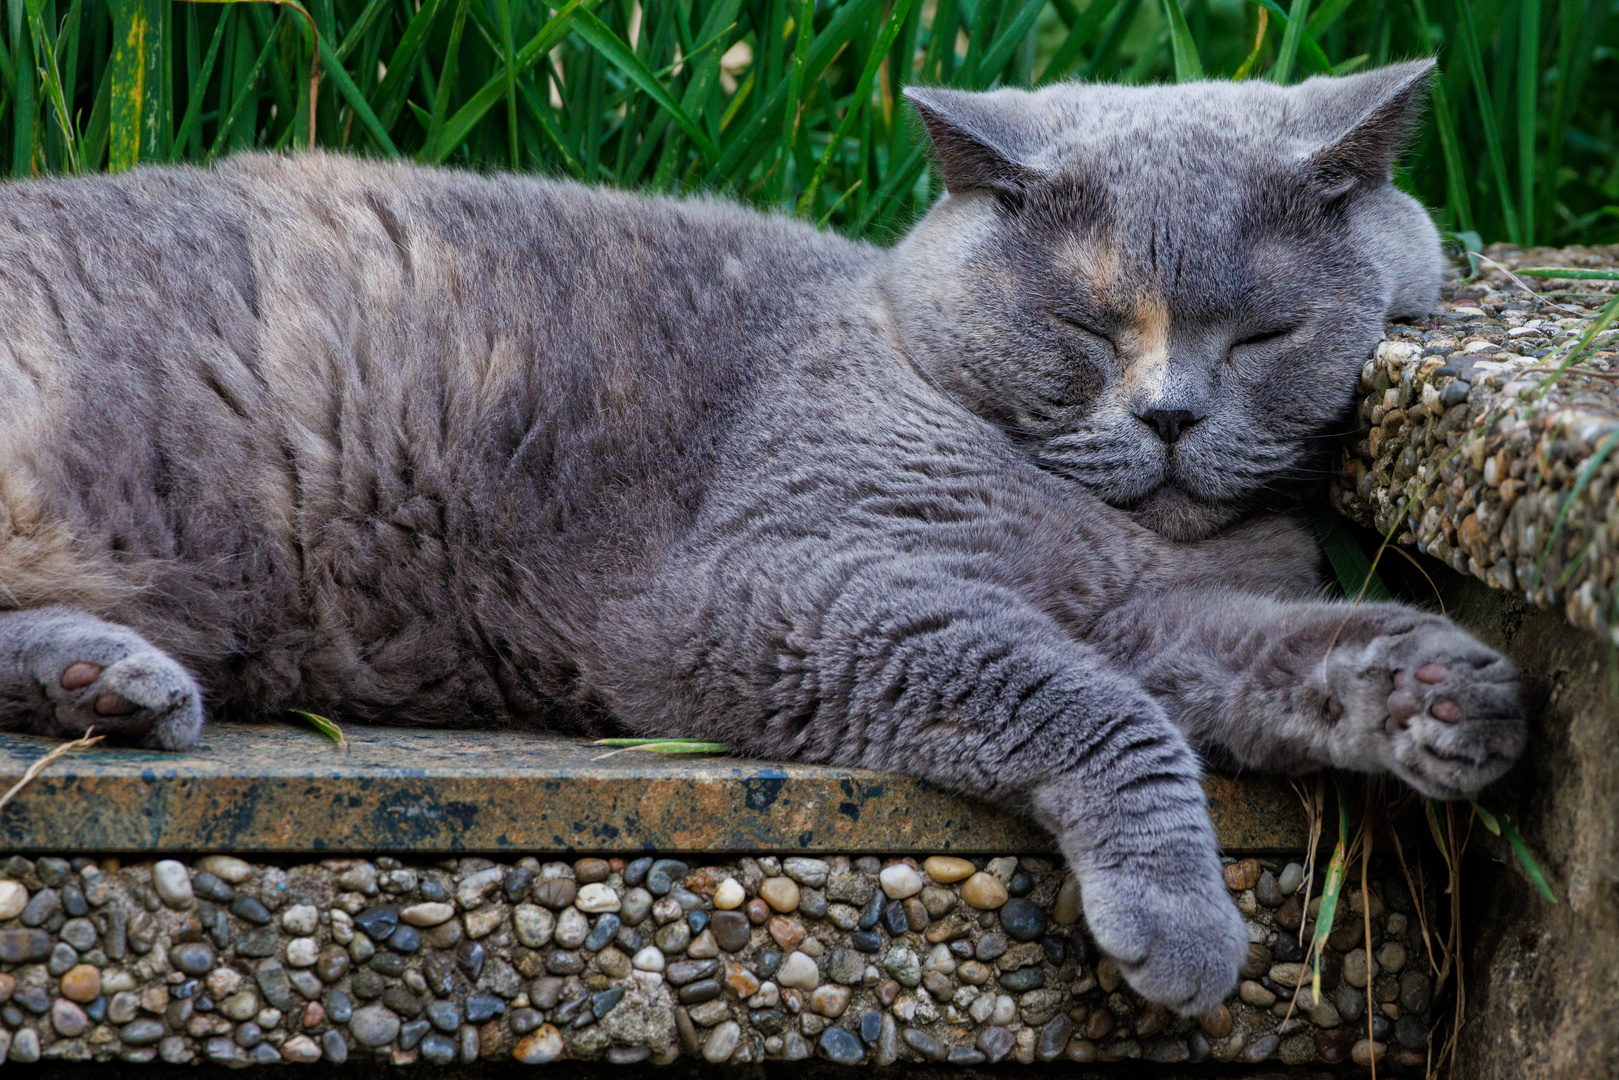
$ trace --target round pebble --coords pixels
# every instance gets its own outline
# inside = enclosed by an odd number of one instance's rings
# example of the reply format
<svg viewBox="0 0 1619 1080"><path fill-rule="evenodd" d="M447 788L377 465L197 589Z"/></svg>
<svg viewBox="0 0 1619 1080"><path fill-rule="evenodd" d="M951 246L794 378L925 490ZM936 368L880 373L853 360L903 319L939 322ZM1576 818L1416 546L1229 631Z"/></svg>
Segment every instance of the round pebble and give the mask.
<svg viewBox="0 0 1619 1080"><path fill-rule="evenodd" d="M775 981L782 986L809 990L814 988L820 980L819 970L813 959L798 950L787 954L775 974Z"/></svg>
<svg viewBox="0 0 1619 1080"><path fill-rule="evenodd" d="M94 1001L102 994L102 977L99 969L89 963L82 963L74 966L61 976L60 991L64 997L80 1004L87 1004Z"/></svg>
<svg viewBox="0 0 1619 1080"><path fill-rule="evenodd" d="M1000 922L1009 936L1021 942L1034 941L1046 932L1048 925L1046 914L1037 904L1025 898L1012 898L999 908Z"/></svg>
<svg viewBox="0 0 1619 1080"><path fill-rule="evenodd" d="M25 908L29 900L28 889L18 881L0 880L0 921L16 918Z"/></svg>
<svg viewBox="0 0 1619 1080"><path fill-rule="evenodd" d="M970 876L961 886L962 899L969 905L980 910L995 910L1005 904L1009 898L1009 894L1005 886L995 877L985 872L979 871Z"/></svg>
<svg viewBox="0 0 1619 1080"><path fill-rule="evenodd" d="M152 867L152 884L161 901L167 906L176 910L189 909L194 903L194 893L186 865L174 860L160 860Z"/></svg>
<svg viewBox="0 0 1619 1080"><path fill-rule="evenodd" d="M919 873L904 863L896 863L882 869L879 875L879 883L884 893L891 899L902 899L913 896L920 892L924 883Z"/></svg>
<svg viewBox="0 0 1619 1080"><path fill-rule="evenodd" d="M797 910L800 899L800 890L798 884L791 879L783 876L766 879L760 886L760 897L776 911L785 913Z"/></svg>
<svg viewBox="0 0 1619 1080"><path fill-rule="evenodd" d="M609 886L599 882L586 884L579 889L574 903L579 910L588 913L618 912L621 907L620 896Z"/></svg>
<svg viewBox="0 0 1619 1080"><path fill-rule="evenodd" d="M728 877L722 881L716 889L713 896L715 907L723 911L733 910L742 906L746 899L746 895L742 886L733 878Z"/></svg>
<svg viewBox="0 0 1619 1080"><path fill-rule="evenodd" d="M408 924L419 928L434 927L444 923L454 916L456 910L450 904L441 902L428 902L411 905L400 910L399 918Z"/></svg>
<svg viewBox="0 0 1619 1080"><path fill-rule="evenodd" d="M363 1046L378 1047L387 1045L398 1035L401 1025L400 1017L385 1005L373 1004L355 1010L348 1023L350 1032Z"/></svg>
<svg viewBox="0 0 1619 1080"><path fill-rule="evenodd" d="M50 1011L51 1024L58 1034L70 1038L82 1034L89 1026L90 1021L82 1007L76 1002L63 998L58 998L51 1004Z"/></svg>
<svg viewBox="0 0 1619 1080"><path fill-rule="evenodd" d="M532 1065L548 1063L561 1057L564 1048L560 1030L547 1022L519 1041L512 1054L520 1063Z"/></svg>

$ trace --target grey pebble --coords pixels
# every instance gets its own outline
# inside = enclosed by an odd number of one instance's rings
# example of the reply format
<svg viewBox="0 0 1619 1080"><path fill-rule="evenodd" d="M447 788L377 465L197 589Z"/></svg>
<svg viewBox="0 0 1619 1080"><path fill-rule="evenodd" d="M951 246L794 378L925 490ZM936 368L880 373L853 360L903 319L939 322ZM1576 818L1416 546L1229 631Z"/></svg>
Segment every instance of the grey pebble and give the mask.
<svg viewBox="0 0 1619 1080"><path fill-rule="evenodd" d="M58 942L53 948L46 968L52 976L59 977L65 973L79 962L79 955L77 950L65 942Z"/></svg>
<svg viewBox="0 0 1619 1080"><path fill-rule="evenodd" d="M902 1033L903 1041L919 1054L931 1060L943 1060L948 1052L945 1046L931 1035L919 1029L908 1027Z"/></svg>
<svg viewBox="0 0 1619 1080"><path fill-rule="evenodd" d="M1005 1027L997 1026L990 1026L981 1031L976 1041L976 1045L986 1056L990 1063L997 1063L1014 1049L1016 1039L1012 1032Z"/></svg>
<svg viewBox="0 0 1619 1080"><path fill-rule="evenodd" d="M52 888L43 888L33 894L20 915L21 924L26 927L39 927L60 911L60 895Z"/></svg>
<svg viewBox="0 0 1619 1080"><path fill-rule="evenodd" d="M429 1034L421 1041L421 1056L434 1064L447 1064L453 1061L456 1055L457 1046L455 1041L441 1034Z"/></svg>
<svg viewBox="0 0 1619 1080"><path fill-rule="evenodd" d="M821 1033L820 1044L822 1050L830 1060L843 1065L855 1065L864 1055L864 1048L855 1036L838 1027L829 1027Z"/></svg>
<svg viewBox="0 0 1619 1080"><path fill-rule="evenodd" d="M991 932L983 935L978 940L975 950L975 957L980 961L988 961L993 960L1005 954L1009 946L1007 935L996 932Z"/></svg>
<svg viewBox="0 0 1619 1080"><path fill-rule="evenodd" d="M653 896L665 896L672 890L677 882L684 878L689 871L689 865L682 861L671 859L658 859L652 863L646 874L646 887Z"/></svg>
<svg viewBox="0 0 1619 1080"><path fill-rule="evenodd" d="M59 934L61 939L82 953L88 951L94 947L98 939L98 934L95 926L88 918L73 918L64 924Z"/></svg>
<svg viewBox="0 0 1619 1080"><path fill-rule="evenodd" d="M1266 1060L1275 1054L1280 1044L1280 1037L1276 1034L1272 1033L1257 1037L1244 1048L1240 1055L1240 1059L1246 1063L1258 1063Z"/></svg>
<svg viewBox="0 0 1619 1080"><path fill-rule="evenodd" d="M1045 986L1045 972L1043 967L1036 965L1003 973L998 980L999 984L1008 991L1014 993L1022 993Z"/></svg>
<svg viewBox="0 0 1619 1080"><path fill-rule="evenodd" d="M341 1032L335 1029L330 1029L321 1036L321 1044L325 1060L333 1064L341 1065L346 1062L348 1055L348 1045Z"/></svg>
<svg viewBox="0 0 1619 1080"><path fill-rule="evenodd" d="M404 1023L401 1027L398 1042L399 1047L403 1050L408 1051L415 1049L431 1029L430 1023L423 1019L417 1019Z"/></svg>
<svg viewBox="0 0 1619 1080"><path fill-rule="evenodd" d="M462 1021L460 1009L454 1002L437 1000L428 1003L425 1012L428 1019L438 1030L452 1035L459 1027Z"/></svg>
<svg viewBox="0 0 1619 1080"><path fill-rule="evenodd" d="M506 1003L499 998L488 994L473 994L466 999L465 1014L467 1022L473 1024L481 1024L506 1011Z"/></svg>
<svg viewBox="0 0 1619 1080"><path fill-rule="evenodd" d="M363 1045L370 1047L380 1047L392 1042L397 1036L401 1026L400 1018L384 1005L374 1004L356 1010L348 1024L351 1034Z"/></svg>
<svg viewBox="0 0 1619 1080"><path fill-rule="evenodd" d="M330 992L326 1000L325 1007L328 1019L335 1023L341 1024L349 1021L353 1014L353 1007L351 999L344 989L335 986Z"/></svg>
<svg viewBox="0 0 1619 1080"><path fill-rule="evenodd" d="M244 894L240 894L231 902L230 912L237 917L252 924L261 926L269 924L272 920L272 916L264 904L254 897Z"/></svg>

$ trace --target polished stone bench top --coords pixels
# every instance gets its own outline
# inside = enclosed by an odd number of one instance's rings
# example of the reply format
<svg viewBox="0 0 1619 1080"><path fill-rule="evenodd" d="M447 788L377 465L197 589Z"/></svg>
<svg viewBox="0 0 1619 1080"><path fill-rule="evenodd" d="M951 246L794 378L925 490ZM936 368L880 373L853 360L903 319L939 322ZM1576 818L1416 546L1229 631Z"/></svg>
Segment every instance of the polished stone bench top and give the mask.
<svg viewBox="0 0 1619 1080"><path fill-rule="evenodd" d="M294 725L209 725L198 748L181 754L97 746L56 761L0 812L0 849L56 853L562 852L1039 853L1055 850L1049 834L1020 818L899 774L722 757L678 758L643 752L617 752L557 735L350 726L347 753L317 733ZM1308 844L1300 802L1283 779L1210 777L1206 783L1219 842L1229 851L1300 851ZM0 792L58 742L47 738L0 733Z"/></svg>

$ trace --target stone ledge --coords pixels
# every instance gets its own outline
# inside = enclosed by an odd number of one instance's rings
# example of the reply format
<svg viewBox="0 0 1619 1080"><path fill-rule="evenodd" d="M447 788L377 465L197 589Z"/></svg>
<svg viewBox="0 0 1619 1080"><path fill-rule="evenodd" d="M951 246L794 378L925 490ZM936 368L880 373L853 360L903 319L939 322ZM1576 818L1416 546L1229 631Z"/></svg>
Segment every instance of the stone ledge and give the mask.
<svg viewBox="0 0 1619 1080"><path fill-rule="evenodd" d="M1619 416L1619 329L1598 340L1596 352L1541 391L1582 325L1578 313L1595 314L1619 282L1536 279L1536 289L1582 289L1596 296L1562 297L1558 306L1518 289L1503 272L1486 266L1478 281L1456 287L1438 315L1419 325L1394 325L1362 371L1360 427L1333 488L1333 504L1345 515L1501 589L1517 592L1539 606L1561 608L1572 623L1619 641L1619 522L1612 513L1619 480L1619 454L1612 453ZM1553 266L1619 267L1619 247L1516 250L1496 245L1488 256L1509 267Z"/></svg>
<svg viewBox="0 0 1619 1080"><path fill-rule="evenodd" d="M0 847L53 853L230 853L677 852L1051 852L1054 842L1044 831L1004 811L954 796L909 777L866 771L719 758L679 759L644 753L614 753L556 735L351 727L348 754L315 733L293 726L210 725L199 748L183 754L99 747L56 762L0 814ZM1218 839L1224 848L1253 853L1302 850L1308 843L1297 798L1281 779L1210 777L1206 783ZM10 787L56 740L0 733L0 790Z"/></svg>

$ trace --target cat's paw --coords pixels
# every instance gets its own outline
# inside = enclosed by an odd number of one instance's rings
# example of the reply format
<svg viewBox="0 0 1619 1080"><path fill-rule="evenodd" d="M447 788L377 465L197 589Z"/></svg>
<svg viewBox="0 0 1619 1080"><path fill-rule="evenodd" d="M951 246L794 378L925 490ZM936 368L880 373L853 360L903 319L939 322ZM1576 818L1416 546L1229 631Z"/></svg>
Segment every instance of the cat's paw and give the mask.
<svg viewBox="0 0 1619 1080"><path fill-rule="evenodd" d="M1444 800L1470 796L1506 772L1522 752L1528 728L1513 663L1441 617L1418 616L1413 620L1397 624L1362 648L1336 651L1327 659L1328 722L1347 727L1348 745L1366 760L1344 763L1367 769L1384 768L1395 773L1421 793Z"/></svg>
<svg viewBox="0 0 1619 1080"><path fill-rule="evenodd" d="M116 741L169 750L186 749L196 744L203 722L202 693L194 678L177 662L125 627L109 627L110 633L63 633L29 650L29 671L50 708L40 732L76 738L92 728Z"/></svg>
<svg viewBox="0 0 1619 1080"><path fill-rule="evenodd" d="M1142 996L1183 1016L1202 1015L1217 1006L1237 985L1239 965L1248 953L1247 929L1224 884L1212 853L1191 853L1185 863L1148 872L1137 869L1092 870L1082 875L1081 892L1085 919L1098 946L1115 961L1128 982Z"/></svg>

